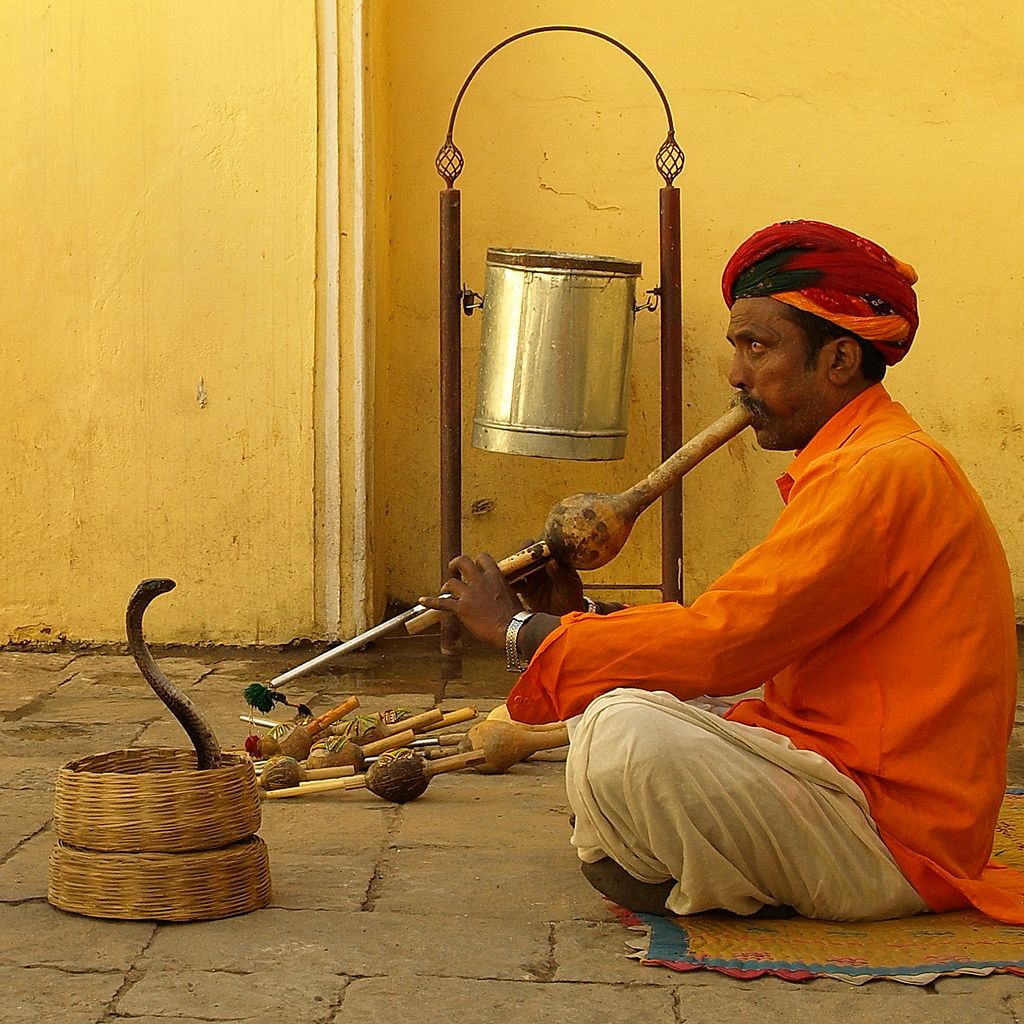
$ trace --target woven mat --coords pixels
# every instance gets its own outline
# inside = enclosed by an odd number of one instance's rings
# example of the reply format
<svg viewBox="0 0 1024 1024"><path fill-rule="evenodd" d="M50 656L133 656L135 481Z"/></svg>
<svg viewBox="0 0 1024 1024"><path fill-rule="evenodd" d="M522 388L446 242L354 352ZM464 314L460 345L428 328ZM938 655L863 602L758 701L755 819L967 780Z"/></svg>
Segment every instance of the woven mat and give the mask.
<svg viewBox="0 0 1024 1024"><path fill-rule="evenodd" d="M712 913L673 918L639 915L615 907L626 926L645 934L629 944L637 951L631 955L645 965L666 967L680 971L710 969L741 979L768 975L795 981L826 977L854 984L880 979L923 985L943 976L1003 973L1024 974L1024 928L999 923L975 911L962 911L881 922L837 923L795 918L779 920L750 919ZM1004 864L1024 871L1024 788L1010 788L1007 793L997 828L993 856Z"/></svg>

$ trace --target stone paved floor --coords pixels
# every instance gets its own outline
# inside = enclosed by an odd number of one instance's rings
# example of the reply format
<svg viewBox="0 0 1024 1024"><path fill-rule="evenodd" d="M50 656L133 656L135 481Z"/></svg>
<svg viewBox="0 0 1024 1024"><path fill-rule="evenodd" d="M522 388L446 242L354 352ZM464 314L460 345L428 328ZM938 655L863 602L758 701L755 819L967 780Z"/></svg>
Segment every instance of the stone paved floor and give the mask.
<svg viewBox="0 0 1024 1024"><path fill-rule="evenodd" d="M270 850L274 895L270 908L239 918L183 925L103 921L62 913L46 903L46 864L53 843L52 816L54 771L73 756L131 746L186 745L183 733L148 689L128 657L107 652L0 653L0 737L4 782L0 797L0 1018L6 1023L61 1021L65 1024L189 1024L200 1021L251 1021L269 1024L557 1022L561 1024L727 1022L903 1021L925 1023L1024 1022L1024 978L950 979L919 989L879 981L856 989L829 980L794 984L770 978L744 983L705 971L684 975L639 965L625 957L627 934L581 877L568 840L567 811L558 752L544 753L498 777L464 773L435 779L424 798L399 807L365 793L265 803L261 833ZM441 659L434 639L389 639L286 691L322 709L353 692L371 709L394 705L453 708L473 703L484 713L500 701L510 680L492 653L472 650L460 659ZM243 737L241 689L305 660L308 650L259 653L204 649L158 651L161 665L206 711L225 746L238 746ZM1024 785L1024 715L1018 710L1010 780Z"/></svg>

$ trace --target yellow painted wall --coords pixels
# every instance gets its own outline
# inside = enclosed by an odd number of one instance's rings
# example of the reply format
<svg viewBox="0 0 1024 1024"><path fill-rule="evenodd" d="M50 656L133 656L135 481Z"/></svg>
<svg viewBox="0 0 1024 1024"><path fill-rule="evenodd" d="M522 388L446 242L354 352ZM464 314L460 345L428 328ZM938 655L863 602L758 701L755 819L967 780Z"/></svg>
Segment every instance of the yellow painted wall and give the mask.
<svg viewBox="0 0 1024 1024"><path fill-rule="evenodd" d="M11 0L0 5L0 245L0 362L1 367L0 463L0 640L121 639L124 602L140 577L167 574L180 588L152 609L152 635L162 641L273 642L311 628L313 620L313 407L317 67L315 4L272 0Z"/></svg>
<svg viewBox="0 0 1024 1024"><path fill-rule="evenodd" d="M886 378L891 390L960 458L991 510L1011 560L1019 613L1024 614L1024 493L1018 485L1024 450L1024 352L1019 313L1024 304L1018 239L1024 226L1021 51L1024 44L1024 7L990 0L947 0L941 4L704 2L682 5L646 0L628 5L578 0L492 4L406 0L388 7L387 30L378 56L390 87L382 103L391 136L387 289L378 342L381 551L388 594L410 600L436 582L437 520L437 176L432 166L456 91L475 61L504 36L538 24L577 23L617 36L648 62L668 93L688 163L678 182L683 192L686 434L693 433L725 408L728 353L718 275L730 252L751 232L775 220L802 216L835 221L874 238L919 269L922 325L913 353ZM561 35L522 40L495 57L475 80L460 112L455 136L468 161L462 178L464 279L480 291L487 246L502 245L603 253L644 261L644 289L657 283L657 177L652 161L665 129L654 91L628 59L598 40ZM656 317L638 319L627 459L605 465L543 461L476 451L469 446L480 320L464 321L464 547L504 554L541 525L548 509L563 494L586 490L621 490L658 462ZM686 484L686 587L692 597L764 534L780 507L772 481L789 457L762 453L745 437L693 472ZM623 554L595 578L618 583L658 578L658 514L650 513Z"/></svg>
<svg viewBox="0 0 1024 1024"><path fill-rule="evenodd" d="M989 505L1007 548L1024 617L1024 493L1016 486L1024 450L1024 356L1019 340L1022 147L1024 8L983 0L948 0L940 5L700 3L513 2L336 0L13 0L0 6L0 245L0 400L0 641L119 640L126 595L143 575L172 575L181 585L149 618L156 641L266 643L302 636L347 635L381 615L385 598L409 601L437 585L437 175L432 166L456 91L475 60L506 34L542 23L576 22L617 36L649 63L668 93L688 163L683 173L686 434L694 433L724 408L728 357L718 279L724 259L748 233L774 220L798 215L837 221L875 238L918 267L923 326L912 355L888 377L891 389L959 456ZM551 35L517 43L486 66L462 105L456 137L463 150L464 280L480 290L487 246L504 245L603 253L644 262L643 289L657 285L657 150L665 130L652 87L625 56L595 39ZM476 387L479 317L464 321L465 548L505 553L539 528L554 501L577 490L622 490L658 462L658 317L637 319L627 459L605 465L543 461L476 451L468 443ZM779 508L772 482L787 456L762 454L744 437L691 474L686 485L686 590L692 597L765 532ZM660 572L658 516L642 519L626 552L595 579L624 586L656 582ZM337 61L337 162L328 161L325 89L329 60ZM335 452L327 424L330 332L338 346ZM338 220L338 263L328 258L328 211ZM339 288L334 318L324 304L329 279ZM326 11L336 11L336 40L328 40Z"/></svg>

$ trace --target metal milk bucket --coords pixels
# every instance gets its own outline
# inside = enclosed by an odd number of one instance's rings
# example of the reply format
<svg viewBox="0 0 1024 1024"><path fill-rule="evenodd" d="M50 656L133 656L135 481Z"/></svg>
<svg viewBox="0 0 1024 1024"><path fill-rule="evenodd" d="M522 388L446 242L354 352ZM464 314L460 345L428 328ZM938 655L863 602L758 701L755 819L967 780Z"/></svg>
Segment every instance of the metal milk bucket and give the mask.
<svg viewBox="0 0 1024 1024"><path fill-rule="evenodd" d="M624 457L628 406L628 377L640 263L600 256L491 248L487 254L481 347L473 446L502 453L577 460L610 460Z"/></svg>

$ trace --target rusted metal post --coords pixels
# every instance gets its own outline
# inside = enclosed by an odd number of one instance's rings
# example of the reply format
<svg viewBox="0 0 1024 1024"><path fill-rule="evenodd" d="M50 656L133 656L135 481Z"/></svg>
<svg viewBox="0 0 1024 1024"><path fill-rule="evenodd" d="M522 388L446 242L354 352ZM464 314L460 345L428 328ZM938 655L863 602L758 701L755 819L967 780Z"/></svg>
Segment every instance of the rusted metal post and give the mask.
<svg viewBox="0 0 1024 1024"><path fill-rule="evenodd" d="M668 185L660 189L659 199L660 217L660 303L661 325L661 459L665 460L682 445L682 320L680 194L676 187ZM682 600L683 521L681 480L662 496L662 600L668 602Z"/></svg>
<svg viewBox="0 0 1024 1024"><path fill-rule="evenodd" d="M440 191L439 334L440 352L440 525L441 583L450 577L448 563L461 552L461 468L462 464L461 425L461 191L450 187ZM460 651L461 625L453 614L445 614L441 628L441 649L443 654L456 654Z"/></svg>

